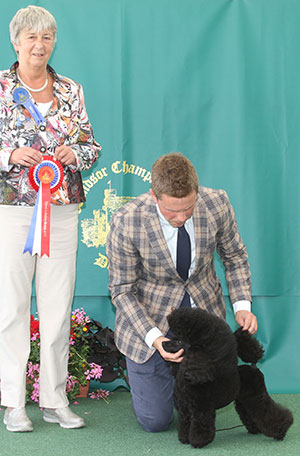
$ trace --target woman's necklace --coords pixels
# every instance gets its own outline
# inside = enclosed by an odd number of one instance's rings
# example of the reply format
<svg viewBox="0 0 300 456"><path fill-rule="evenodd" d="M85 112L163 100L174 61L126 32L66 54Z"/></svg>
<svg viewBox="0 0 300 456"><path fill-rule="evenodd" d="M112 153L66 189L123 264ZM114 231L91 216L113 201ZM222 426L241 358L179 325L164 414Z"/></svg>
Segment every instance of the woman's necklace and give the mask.
<svg viewBox="0 0 300 456"><path fill-rule="evenodd" d="M17 76L22 85L29 90L33 92L40 92L44 90L47 87L48 83L48 73L47 71L46 80L44 84L41 88L37 89L34 89L25 84L22 80L17 70Z"/></svg>

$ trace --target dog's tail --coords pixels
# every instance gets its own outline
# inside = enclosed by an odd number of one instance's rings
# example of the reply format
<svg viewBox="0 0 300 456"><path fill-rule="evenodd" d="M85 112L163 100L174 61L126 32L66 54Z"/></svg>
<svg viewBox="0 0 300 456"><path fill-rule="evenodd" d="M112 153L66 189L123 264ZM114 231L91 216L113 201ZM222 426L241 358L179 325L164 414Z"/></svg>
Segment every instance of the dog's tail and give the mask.
<svg viewBox="0 0 300 456"><path fill-rule="evenodd" d="M264 350L261 344L247 331L242 330L242 328L240 328L234 332L235 338L236 338L238 355L242 361L247 363L256 364L263 356Z"/></svg>

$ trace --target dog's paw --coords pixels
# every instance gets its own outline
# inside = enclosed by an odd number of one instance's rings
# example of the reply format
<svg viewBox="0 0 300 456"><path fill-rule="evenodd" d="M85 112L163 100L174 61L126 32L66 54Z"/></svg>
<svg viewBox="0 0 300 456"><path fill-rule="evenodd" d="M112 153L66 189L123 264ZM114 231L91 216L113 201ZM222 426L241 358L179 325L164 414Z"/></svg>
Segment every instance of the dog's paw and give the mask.
<svg viewBox="0 0 300 456"><path fill-rule="evenodd" d="M189 430L188 432L189 427L187 428L184 426L179 426L178 433L178 439L181 443L185 444L189 444Z"/></svg>
<svg viewBox="0 0 300 456"><path fill-rule="evenodd" d="M207 445L213 441L213 437L208 437L210 438L207 438L191 440L190 443L194 448L201 448Z"/></svg>
<svg viewBox="0 0 300 456"><path fill-rule="evenodd" d="M178 440L183 444L188 444L190 443L188 439L188 437L184 436L185 437L181 436L182 437L178 436Z"/></svg>
<svg viewBox="0 0 300 456"><path fill-rule="evenodd" d="M287 409L278 404L274 404L273 417L277 412L277 420L271 423L271 419L266 422L262 428L262 432L267 436L272 437L276 440L280 441L284 439L287 432L290 427L293 423L293 416L291 412Z"/></svg>

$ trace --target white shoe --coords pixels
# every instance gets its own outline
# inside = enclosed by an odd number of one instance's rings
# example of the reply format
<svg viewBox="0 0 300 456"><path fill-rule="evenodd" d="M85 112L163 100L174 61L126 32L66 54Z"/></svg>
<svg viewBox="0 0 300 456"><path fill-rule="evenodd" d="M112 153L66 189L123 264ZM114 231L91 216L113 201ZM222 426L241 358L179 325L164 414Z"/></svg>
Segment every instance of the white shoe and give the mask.
<svg viewBox="0 0 300 456"><path fill-rule="evenodd" d="M6 426L6 430L13 432L28 432L33 431L33 426L27 415L24 407L20 408L14 408L10 411L6 408L3 421Z"/></svg>
<svg viewBox="0 0 300 456"><path fill-rule="evenodd" d="M71 411L71 410L67 405L66 407L53 409L45 408L43 414L43 418L45 422L52 423L58 423L63 428L71 429L74 428L80 428L85 426L85 423L83 419Z"/></svg>

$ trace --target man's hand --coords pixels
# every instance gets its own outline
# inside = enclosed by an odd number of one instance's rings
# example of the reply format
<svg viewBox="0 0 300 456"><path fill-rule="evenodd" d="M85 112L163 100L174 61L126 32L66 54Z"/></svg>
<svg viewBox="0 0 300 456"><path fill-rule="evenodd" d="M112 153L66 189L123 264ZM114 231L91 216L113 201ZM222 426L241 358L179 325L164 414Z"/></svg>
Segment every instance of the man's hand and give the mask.
<svg viewBox="0 0 300 456"><path fill-rule="evenodd" d="M18 148L13 151L10 156L9 163L13 165L19 164L26 167L30 167L38 164L42 162L42 153L39 151L30 147L24 147Z"/></svg>
<svg viewBox="0 0 300 456"><path fill-rule="evenodd" d="M164 341L168 341L169 339L165 337L161 336L160 336L153 342L153 346L157 349L162 357L167 361L179 363L182 362L184 350L182 349L175 353L170 353L165 351L162 346L162 342Z"/></svg>
<svg viewBox="0 0 300 456"><path fill-rule="evenodd" d="M255 334L257 331L257 320L256 316L252 313L246 310L241 310L236 312L235 317L236 321L243 330L248 330L250 334Z"/></svg>
<svg viewBox="0 0 300 456"><path fill-rule="evenodd" d="M62 146L59 146L55 149L54 158L60 161L62 165L65 165L76 164L76 157L74 153L70 147L65 145L60 145Z"/></svg>

